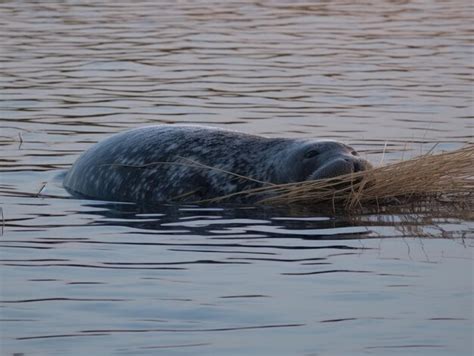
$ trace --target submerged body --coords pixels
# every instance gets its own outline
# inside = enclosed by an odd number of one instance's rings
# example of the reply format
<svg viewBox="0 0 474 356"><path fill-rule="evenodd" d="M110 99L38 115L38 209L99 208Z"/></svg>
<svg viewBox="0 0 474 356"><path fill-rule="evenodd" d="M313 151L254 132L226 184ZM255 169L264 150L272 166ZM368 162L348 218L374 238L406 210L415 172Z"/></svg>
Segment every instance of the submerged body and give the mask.
<svg viewBox="0 0 474 356"><path fill-rule="evenodd" d="M159 125L135 129L118 134L98 143L82 154L67 173L64 182L65 188L74 195L101 200L148 203L182 201L196 201L215 198L249 189L261 187L268 183L279 184L334 177L343 174L364 170L370 166L368 162L360 158L352 148L341 143L333 141L320 141L311 139L269 138L210 127L185 125Z"/></svg>

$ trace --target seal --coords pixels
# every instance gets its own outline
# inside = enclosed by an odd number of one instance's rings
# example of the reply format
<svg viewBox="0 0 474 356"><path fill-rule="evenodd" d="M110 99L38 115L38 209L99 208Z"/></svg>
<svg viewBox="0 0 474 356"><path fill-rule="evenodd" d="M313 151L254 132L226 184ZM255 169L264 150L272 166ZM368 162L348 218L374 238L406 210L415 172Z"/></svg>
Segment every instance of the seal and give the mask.
<svg viewBox="0 0 474 356"><path fill-rule="evenodd" d="M335 177L344 174L367 169L370 165L367 161L361 158L353 148L337 141L290 138L270 138L206 126L178 125L158 125L134 129L114 135L93 146L78 158L66 175L63 185L74 196L111 201L148 203L169 202L189 202L215 198L249 189L261 187L269 183L279 184ZM241 201L242 197L236 196L235 200Z"/></svg>

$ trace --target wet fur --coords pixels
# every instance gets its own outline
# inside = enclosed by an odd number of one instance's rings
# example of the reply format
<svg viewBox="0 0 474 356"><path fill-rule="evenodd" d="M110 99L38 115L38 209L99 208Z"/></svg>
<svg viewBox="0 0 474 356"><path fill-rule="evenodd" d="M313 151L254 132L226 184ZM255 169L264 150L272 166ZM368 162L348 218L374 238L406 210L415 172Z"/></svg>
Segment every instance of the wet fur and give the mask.
<svg viewBox="0 0 474 356"><path fill-rule="evenodd" d="M203 126L177 125L160 125L135 129L115 135L97 144L81 155L65 177L64 185L73 195L97 199L115 201L149 202L194 201L226 195L243 190L261 187L265 184L279 184L304 180L315 175L318 169L324 166L328 161L343 157L348 160L363 161L353 155L353 149L338 142L306 139L270 138ZM311 149L320 151L316 157L307 159L303 155ZM330 169L326 173L320 172L319 176L333 174Z"/></svg>

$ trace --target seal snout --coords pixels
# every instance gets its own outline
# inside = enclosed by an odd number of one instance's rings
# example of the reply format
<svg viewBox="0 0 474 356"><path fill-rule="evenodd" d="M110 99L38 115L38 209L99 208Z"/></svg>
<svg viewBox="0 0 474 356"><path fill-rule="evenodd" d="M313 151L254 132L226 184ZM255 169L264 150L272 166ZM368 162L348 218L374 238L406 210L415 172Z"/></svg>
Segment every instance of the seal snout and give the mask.
<svg viewBox="0 0 474 356"><path fill-rule="evenodd" d="M332 158L325 164L317 169L311 174L309 176L306 180L314 180L337 177L337 176L364 171L370 168L371 166L369 162L357 156L353 156L341 155L341 156Z"/></svg>

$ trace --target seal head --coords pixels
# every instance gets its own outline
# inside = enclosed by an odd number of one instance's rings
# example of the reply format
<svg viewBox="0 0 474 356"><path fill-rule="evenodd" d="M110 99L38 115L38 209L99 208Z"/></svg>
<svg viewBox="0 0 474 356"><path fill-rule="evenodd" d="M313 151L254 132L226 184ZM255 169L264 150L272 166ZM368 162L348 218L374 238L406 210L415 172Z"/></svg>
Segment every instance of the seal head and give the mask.
<svg viewBox="0 0 474 356"><path fill-rule="evenodd" d="M359 156L358 152L351 147L339 142L333 141L318 141L316 142L310 142L297 152L295 159L296 164L294 170L297 175L297 181L312 180L316 180L334 177L366 170L371 167L370 163Z"/></svg>

